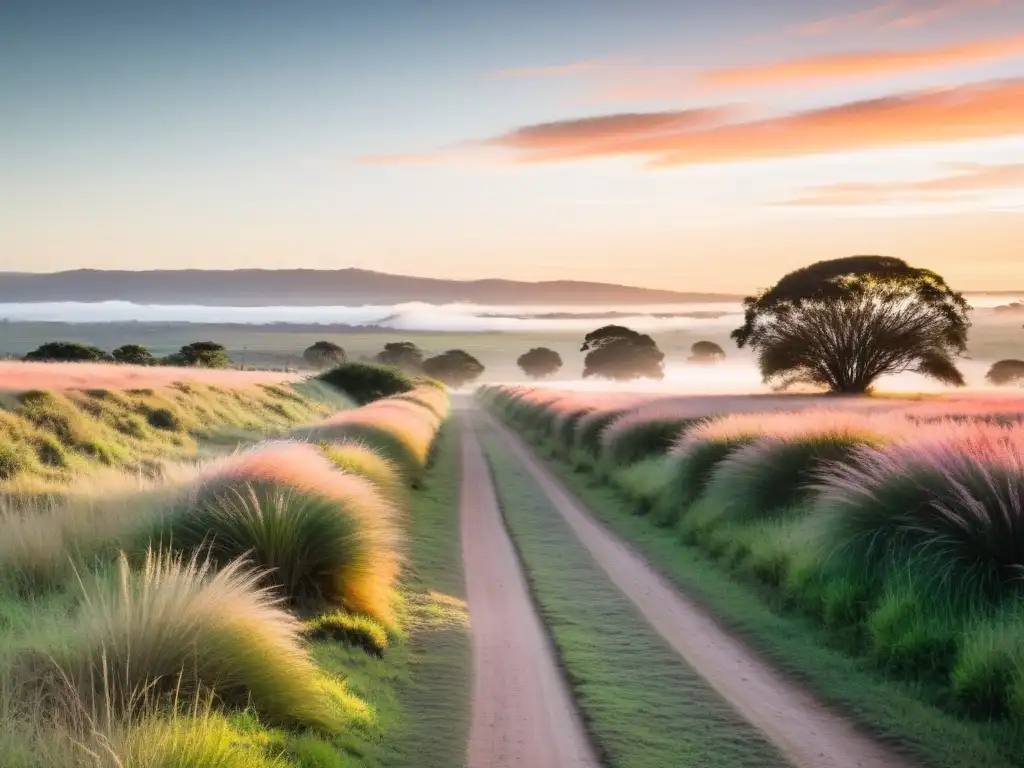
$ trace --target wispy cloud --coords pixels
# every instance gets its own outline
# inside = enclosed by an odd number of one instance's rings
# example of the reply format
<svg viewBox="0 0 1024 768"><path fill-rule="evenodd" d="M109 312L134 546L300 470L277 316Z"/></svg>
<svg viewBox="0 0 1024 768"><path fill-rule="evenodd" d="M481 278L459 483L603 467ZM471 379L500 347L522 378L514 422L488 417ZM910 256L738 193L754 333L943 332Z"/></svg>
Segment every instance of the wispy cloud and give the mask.
<svg viewBox="0 0 1024 768"><path fill-rule="evenodd" d="M829 54L757 64L749 64L708 71L696 78L696 84L708 88L730 89L787 85L802 85L816 81L830 82L868 79L990 63L1024 56L1024 34L990 38L957 45L936 46L913 50L881 50L844 54Z"/></svg>
<svg viewBox="0 0 1024 768"><path fill-rule="evenodd" d="M906 8L907 4L905 0L895 0L883 4L875 5L859 11L829 16L798 24L789 30L792 34L802 37L818 37L864 30L878 27L902 12Z"/></svg>
<svg viewBox="0 0 1024 768"><path fill-rule="evenodd" d="M950 166L951 172L932 178L908 181L884 182L849 182L810 187L800 197L780 203L780 205L801 207L838 206L869 206L908 202L929 202L961 200L983 193L1004 190L1024 189L1024 163L998 165L960 164Z"/></svg>
<svg viewBox="0 0 1024 768"><path fill-rule="evenodd" d="M519 127L498 136L429 153L405 154L360 158L360 162L374 164L434 164L484 160L489 164L538 164L621 157L642 157L653 168L774 159L892 147L975 140L1024 135L1024 77L950 88L907 93L759 119L744 119L750 112L734 105L667 112L598 115Z"/></svg>
<svg viewBox="0 0 1024 768"><path fill-rule="evenodd" d="M480 143L485 146L504 149L513 163L551 163L577 160L633 156L645 157L652 168L780 158L909 145L972 140L1024 134L1024 79L1013 79L931 91L918 91L756 120L737 119L735 106L677 112L597 116L521 127Z"/></svg>
<svg viewBox="0 0 1024 768"><path fill-rule="evenodd" d="M714 126L726 124L739 118L744 112L737 106L718 107L647 113L626 113L586 117L521 127L485 143L529 152L574 151L599 151L603 148L615 146L619 143L687 133Z"/></svg>
<svg viewBox="0 0 1024 768"><path fill-rule="evenodd" d="M966 13L1006 5L1008 0L949 0L945 2L929 4L897 15L886 23L885 27L897 29L921 27Z"/></svg>
<svg viewBox="0 0 1024 768"><path fill-rule="evenodd" d="M888 2L876 4L858 11L835 15L797 24L789 30L794 35L802 37L817 37L875 30L917 28L973 12L1004 5L1009 0L892 0Z"/></svg>

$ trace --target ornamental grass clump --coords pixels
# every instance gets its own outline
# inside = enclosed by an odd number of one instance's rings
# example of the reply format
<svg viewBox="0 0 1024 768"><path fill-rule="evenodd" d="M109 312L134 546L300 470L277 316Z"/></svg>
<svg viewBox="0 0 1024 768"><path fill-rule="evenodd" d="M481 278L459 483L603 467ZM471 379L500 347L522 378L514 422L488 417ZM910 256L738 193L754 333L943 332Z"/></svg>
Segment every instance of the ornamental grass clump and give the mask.
<svg viewBox="0 0 1024 768"><path fill-rule="evenodd" d="M316 446L295 442L272 443L212 463L202 470L194 485L166 519L158 536L163 544L188 553L204 552L218 565L242 558L261 571L261 584L271 585L292 604L325 603L390 622L392 615L392 597L399 566L399 537L393 504L368 478L339 470Z"/></svg>

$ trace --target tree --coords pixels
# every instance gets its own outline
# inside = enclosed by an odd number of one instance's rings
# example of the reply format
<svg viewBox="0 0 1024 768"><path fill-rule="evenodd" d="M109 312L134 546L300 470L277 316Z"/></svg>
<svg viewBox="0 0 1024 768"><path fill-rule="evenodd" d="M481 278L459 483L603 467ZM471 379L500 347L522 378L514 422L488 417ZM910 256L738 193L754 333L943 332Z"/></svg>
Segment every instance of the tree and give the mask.
<svg viewBox="0 0 1024 768"><path fill-rule="evenodd" d="M721 346L716 343L709 341L698 341L691 346L691 355L688 359L688 362L700 364L712 364L720 362L725 359L725 353Z"/></svg>
<svg viewBox="0 0 1024 768"><path fill-rule="evenodd" d="M584 363L583 378L594 376L621 381L643 378L660 379L664 377L663 367L664 355L651 337L622 326L608 325L586 335L581 351L587 353Z"/></svg>
<svg viewBox="0 0 1024 768"><path fill-rule="evenodd" d="M1015 359L1004 359L993 364L986 375L986 379L992 384L997 385L1004 385L1017 384L1024 385L1024 361Z"/></svg>
<svg viewBox="0 0 1024 768"><path fill-rule="evenodd" d="M124 364L148 366L157 364L157 360L147 348L143 346L135 344L127 344L119 347L113 351L112 356L115 361Z"/></svg>
<svg viewBox="0 0 1024 768"><path fill-rule="evenodd" d="M416 386L415 380L407 374L392 367L360 361L353 361L343 363L319 375L319 379L348 394L360 406L378 399L408 392Z"/></svg>
<svg viewBox="0 0 1024 768"><path fill-rule="evenodd" d="M562 366L562 359L556 351L543 347L536 347L518 357L517 364L525 374L533 378L542 378L558 371Z"/></svg>
<svg viewBox="0 0 1024 768"><path fill-rule="evenodd" d="M417 373L423 370L423 352L414 344L410 342L392 342L384 344L384 349L376 355L376 361L381 364L396 367L409 372Z"/></svg>
<svg viewBox="0 0 1024 768"><path fill-rule="evenodd" d="M345 362L346 358L346 354L343 348L329 341L318 341L303 351L303 358L310 366L318 369L322 369L330 365L335 365Z"/></svg>
<svg viewBox="0 0 1024 768"><path fill-rule="evenodd" d="M439 355L423 360L423 371L429 376L455 388L461 387L474 381L484 372L485 368L478 360L464 351L456 349L447 351Z"/></svg>
<svg viewBox="0 0 1024 768"><path fill-rule="evenodd" d="M184 345L179 351L165 358L165 362L170 365L210 368L226 368L232 364L224 346L211 341L203 341Z"/></svg>
<svg viewBox="0 0 1024 768"><path fill-rule="evenodd" d="M773 288L744 300L745 323L731 333L738 346L754 348L763 379L783 387L802 382L838 393L864 393L883 375L913 371L952 385L961 386L965 382L954 360L966 350L969 306L961 294L951 290L940 275L928 270L911 267L899 259L875 256L858 256L816 263L785 275Z"/></svg>
<svg viewBox="0 0 1024 768"><path fill-rule="evenodd" d="M45 343L23 356L26 361L64 362L103 362L112 359L105 351L96 347L73 342L57 341Z"/></svg>

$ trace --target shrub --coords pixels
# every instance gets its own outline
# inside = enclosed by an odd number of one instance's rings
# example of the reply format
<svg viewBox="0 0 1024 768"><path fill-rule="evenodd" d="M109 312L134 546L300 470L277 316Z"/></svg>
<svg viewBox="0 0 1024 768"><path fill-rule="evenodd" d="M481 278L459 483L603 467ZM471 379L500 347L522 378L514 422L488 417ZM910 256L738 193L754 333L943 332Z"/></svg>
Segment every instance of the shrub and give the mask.
<svg viewBox="0 0 1024 768"><path fill-rule="evenodd" d="M913 572L925 590L943 596L949 604L960 604L977 599L997 600L1019 591L1024 563L1024 443L1019 430L977 424L970 428L938 430L916 441L880 448L857 449L854 462L832 465L823 473L816 505L823 545L831 553L830 568L879 585L891 574Z"/></svg>
<svg viewBox="0 0 1024 768"><path fill-rule="evenodd" d="M416 383L412 377L396 368L362 362L347 362L319 375L319 379L349 395L358 405L364 405L379 399L408 392L414 389Z"/></svg>
<svg viewBox="0 0 1024 768"><path fill-rule="evenodd" d="M209 368L225 368L230 367L231 361L224 346L211 341L201 341L192 343L182 346L178 352L168 356L163 362L168 365Z"/></svg>
<svg viewBox="0 0 1024 768"><path fill-rule="evenodd" d="M303 360L312 367L321 369L329 365L335 365L346 362L346 353L342 347L329 341L318 341L303 351Z"/></svg>
<svg viewBox="0 0 1024 768"><path fill-rule="evenodd" d="M462 350L455 349L427 359L422 362L423 371L429 376L449 386L456 388L464 386L471 383L481 376L486 367L470 354Z"/></svg>
<svg viewBox="0 0 1024 768"><path fill-rule="evenodd" d="M175 412L167 408L147 408L146 413L146 420L149 425L157 429L169 431L179 431L181 428L180 420Z"/></svg>
<svg viewBox="0 0 1024 768"><path fill-rule="evenodd" d="M57 341L43 344L38 348L27 353L23 358L28 361L63 362L101 362L110 360L110 356L104 351L96 347L73 342Z"/></svg>
<svg viewBox="0 0 1024 768"><path fill-rule="evenodd" d="M264 572L263 581L275 585L290 602L322 602L390 621L392 590L397 573L398 535L393 522L394 510L368 479L338 471L316 447L297 443L278 443L212 463L201 472L199 479L180 508L170 515L161 536L177 549L189 552L206 551L217 564L243 557Z"/></svg>
<svg viewBox="0 0 1024 768"><path fill-rule="evenodd" d="M278 607L271 593L258 587L260 574L246 570L236 561L214 573L207 563L148 553L141 571L133 571L123 556L112 578L101 578L86 587L81 610L44 652L33 649L14 654L14 677L24 684L50 690L54 702L68 701L70 695L82 703L88 713L108 709L129 714L142 698L175 697L213 693L225 706L252 707L272 722L299 724L335 731L339 726L318 673L301 643L302 624Z"/></svg>
<svg viewBox="0 0 1024 768"><path fill-rule="evenodd" d="M388 634L384 626L370 618L338 611L319 616L306 622L308 637L315 640L326 639L341 642L347 646L360 648L373 656L382 657L389 644Z"/></svg>
<svg viewBox="0 0 1024 768"><path fill-rule="evenodd" d="M1024 361L1013 359L1006 359L998 361L992 365L986 375L986 379L992 384L997 385L1024 384Z"/></svg>
<svg viewBox="0 0 1024 768"><path fill-rule="evenodd" d="M391 342L385 344L383 350L375 356L375 361L382 365L395 367L408 372L415 373L422 370L423 352L414 344L410 342Z"/></svg>
<svg viewBox="0 0 1024 768"><path fill-rule="evenodd" d="M586 335L580 352L587 352L584 362L583 378L601 377L619 381L626 381L641 378L660 379L664 377L663 365L664 355L651 337L623 326L607 325Z"/></svg>
<svg viewBox="0 0 1024 768"><path fill-rule="evenodd" d="M702 364L714 364L720 362L725 359L725 353L721 346L714 342L704 340L694 343L691 347L691 354L687 362Z"/></svg>
<svg viewBox="0 0 1024 768"><path fill-rule="evenodd" d="M542 378L556 373L562 366L561 356L555 351L545 347L536 347L521 355L517 360L517 365L524 373L532 378Z"/></svg>
<svg viewBox="0 0 1024 768"><path fill-rule="evenodd" d="M115 349L112 354L113 359L117 362L124 364L140 365L144 366L155 365L158 361L146 347L135 344L126 344Z"/></svg>

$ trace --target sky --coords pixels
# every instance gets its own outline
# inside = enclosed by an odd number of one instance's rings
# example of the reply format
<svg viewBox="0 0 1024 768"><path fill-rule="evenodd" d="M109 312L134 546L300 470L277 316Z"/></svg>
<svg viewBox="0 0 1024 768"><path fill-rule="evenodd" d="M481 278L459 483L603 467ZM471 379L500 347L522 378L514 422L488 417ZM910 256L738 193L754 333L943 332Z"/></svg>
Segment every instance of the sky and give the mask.
<svg viewBox="0 0 1024 768"><path fill-rule="evenodd" d="M936 270L964 291L1021 289L1024 280L1024 0L414 0L332 1L196 0L156 3L62 0L12 0L0 6L0 269L42 272L81 268L359 268L444 278L585 279L691 291L751 292L810 262L856 254L885 254Z"/></svg>

